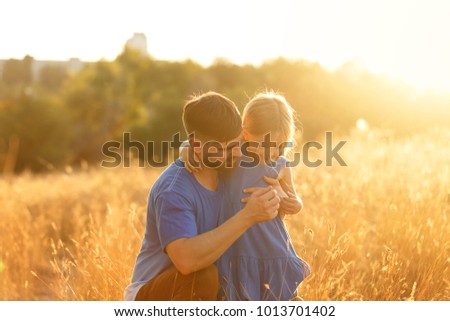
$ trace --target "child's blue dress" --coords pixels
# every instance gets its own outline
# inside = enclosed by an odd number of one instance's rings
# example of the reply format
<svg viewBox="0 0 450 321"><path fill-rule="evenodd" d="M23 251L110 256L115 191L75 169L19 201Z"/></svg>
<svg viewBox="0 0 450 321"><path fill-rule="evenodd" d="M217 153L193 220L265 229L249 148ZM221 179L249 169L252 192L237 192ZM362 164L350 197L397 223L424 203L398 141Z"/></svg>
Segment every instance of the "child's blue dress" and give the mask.
<svg viewBox="0 0 450 321"><path fill-rule="evenodd" d="M278 215L274 220L253 225L221 256L217 262L220 283L219 300L288 300L297 295L297 288L304 278L310 274L309 266L301 259L296 254L284 223ZM242 162L250 162L250 158L243 156L240 164L225 177L225 192L224 203L219 218L219 224L223 223L246 205L239 200L250 195L242 193L244 188L258 186L268 186L263 180L263 175L276 178L282 168L286 166L287 160L281 156L272 166L266 165L259 165L251 167L244 167Z"/></svg>

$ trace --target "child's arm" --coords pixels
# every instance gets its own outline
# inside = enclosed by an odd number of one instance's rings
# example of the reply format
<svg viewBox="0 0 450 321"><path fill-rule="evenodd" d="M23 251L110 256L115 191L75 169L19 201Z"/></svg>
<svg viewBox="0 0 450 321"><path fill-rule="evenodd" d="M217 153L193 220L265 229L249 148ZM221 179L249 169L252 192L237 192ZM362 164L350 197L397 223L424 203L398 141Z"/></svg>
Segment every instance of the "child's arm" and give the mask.
<svg viewBox="0 0 450 321"><path fill-rule="evenodd" d="M278 192L278 196L280 197L280 205L279 212L282 219L287 215L297 214L303 207L303 203L299 196L297 196L292 176L292 172L290 167L284 167L280 172L276 179L264 175L264 180L267 184L272 185L274 189Z"/></svg>
<svg viewBox="0 0 450 321"><path fill-rule="evenodd" d="M281 186L288 196L287 198L282 198L280 202L280 211L285 214L296 214L301 211L303 207L303 203L299 196L296 194L291 167L287 166L282 168L279 174L278 178Z"/></svg>

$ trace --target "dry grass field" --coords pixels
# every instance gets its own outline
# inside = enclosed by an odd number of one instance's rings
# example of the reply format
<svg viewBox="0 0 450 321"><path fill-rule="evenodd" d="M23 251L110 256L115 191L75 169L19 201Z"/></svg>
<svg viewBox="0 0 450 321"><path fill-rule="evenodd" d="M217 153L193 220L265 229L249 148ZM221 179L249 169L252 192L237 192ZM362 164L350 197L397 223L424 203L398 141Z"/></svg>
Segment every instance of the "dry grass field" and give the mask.
<svg viewBox="0 0 450 321"><path fill-rule="evenodd" d="M340 153L348 165L311 168L301 166L295 169L297 187L306 207L301 213L286 222L298 254L310 264L313 274L299 287L299 294L306 300L450 300L450 129L441 129L417 133L408 137L396 137L390 133L373 130L355 133L344 139L348 141ZM27 173L14 177L0 179L0 300L121 300L124 287L128 284L144 230L147 194L161 170L136 168L102 169L85 166L79 170L56 171L39 175Z"/></svg>

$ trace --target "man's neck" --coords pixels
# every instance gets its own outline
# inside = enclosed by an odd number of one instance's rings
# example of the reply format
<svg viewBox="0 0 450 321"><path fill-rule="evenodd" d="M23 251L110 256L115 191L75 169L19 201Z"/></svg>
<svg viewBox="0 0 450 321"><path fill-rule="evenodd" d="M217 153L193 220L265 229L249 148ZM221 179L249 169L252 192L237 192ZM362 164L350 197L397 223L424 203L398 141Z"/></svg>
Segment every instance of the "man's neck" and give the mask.
<svg viewBox="0 0 450 321"><path fill-rule="evenodd" d="M211 191L217 191L219 182L219 175L217 170L215 169L207 168L203 168L202 170L197 173L194 173L194 176L199 183L200 184L205 188Z"/></svg>

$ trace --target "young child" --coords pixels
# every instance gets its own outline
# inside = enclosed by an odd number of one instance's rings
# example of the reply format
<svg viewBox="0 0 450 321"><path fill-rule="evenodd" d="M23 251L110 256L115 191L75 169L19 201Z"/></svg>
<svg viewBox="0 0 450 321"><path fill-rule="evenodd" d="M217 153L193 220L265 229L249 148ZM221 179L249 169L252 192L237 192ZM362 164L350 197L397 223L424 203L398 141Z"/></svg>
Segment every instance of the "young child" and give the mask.
<svg viewBox="0 0 450 321"><path fill-rule="evenodd" d="M303 205L296 193L289 161L282 154L286 142L292 142L294 127L293 110L282 96L271 93L263 93L255 96L244 108L243 119L243 155L237 166L226 175L224 181L224 202L219 218L219 225L244 207L248 193L253 192L249 187L259 186L264 188L268 184L280 183L277 189L280 200L279 215L273 220L257 224L248 229L216 262L219 273L220 289L218 299L223 300L290 300L296 298L298 285L310 274L309 266L296 254L286 227L282 220L284 215L295 214L301 210ZM275 143L270 149L264 146L263 141ZM196 170L188 165L190 170Z"/></svg>

